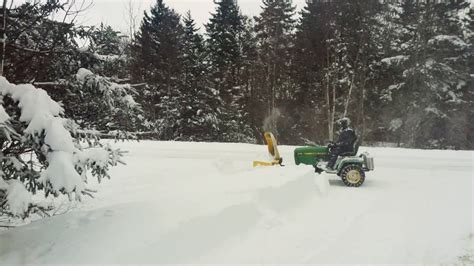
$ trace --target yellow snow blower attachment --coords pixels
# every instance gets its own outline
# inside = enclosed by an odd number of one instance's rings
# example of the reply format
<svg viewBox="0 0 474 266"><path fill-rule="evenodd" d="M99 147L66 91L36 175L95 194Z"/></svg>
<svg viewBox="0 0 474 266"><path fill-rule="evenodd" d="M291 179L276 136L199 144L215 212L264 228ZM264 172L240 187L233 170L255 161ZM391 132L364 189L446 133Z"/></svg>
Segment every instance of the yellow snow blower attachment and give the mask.
<svg viewBox="0 0 474 266"><path fill-rule="evenodd" d="M264 166L273 166L278 165L282 166L283 159L280 155L277 146L277 142L274 136L271 132L266 132L265 131L264 136L265 144L266 142L268 148L269 154L272 160L271 162L267 162L255 161L253 163L253 167Z"/></svg>

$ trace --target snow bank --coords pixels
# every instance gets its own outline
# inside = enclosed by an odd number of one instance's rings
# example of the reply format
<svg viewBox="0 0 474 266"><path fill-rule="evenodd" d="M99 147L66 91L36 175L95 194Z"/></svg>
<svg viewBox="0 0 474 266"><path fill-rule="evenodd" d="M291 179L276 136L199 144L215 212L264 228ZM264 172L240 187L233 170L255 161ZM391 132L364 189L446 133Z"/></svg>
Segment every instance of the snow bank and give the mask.
<svg viewBox="0 0 474 266"><path fill-rule="evenodd" d="M329 193L330 189L329 177L328 174L324 173L314 176L316 175L312 172L311 172L307 174L314 177L314 182L319 192L323 197L327 197Z"/></svg>

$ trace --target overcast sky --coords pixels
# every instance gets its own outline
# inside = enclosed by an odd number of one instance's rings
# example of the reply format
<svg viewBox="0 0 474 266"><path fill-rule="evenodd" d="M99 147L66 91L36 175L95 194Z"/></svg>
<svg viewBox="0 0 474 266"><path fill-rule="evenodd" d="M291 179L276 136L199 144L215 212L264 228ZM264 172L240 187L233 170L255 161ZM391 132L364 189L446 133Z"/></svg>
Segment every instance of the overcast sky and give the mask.
<svg viewBox="0 0 474 266"><path fill-rule="evenodd" d="M92 2L92 6L78 18L79 24L86 25L98 25L103 22L124 33L128 33L128 20L126 17L128 3L131 2L139 16L138 25L143 17L143 12L149 9L157 0L74 0L77 2L85 1L89 3ZM203 30L203 24L209 20L211 12L213 13L215 9L215 5L212 0L164 0L167 5L175 9L178 13L183 14L190 10L199 27ZM250 16L254 16L259 14L261 10L261 0L237 0L243 14ZM292 0L296 6L298 11L302 9L305 5L305 0ZM29 0L7 0L8 2L13 1L15 6ZM473 6L474 0L469 0Z"/></svg>
<svg viewBox="0 0 474 266"><path fill-rule="evenodd" d="M128 26L127 19L124 18L127 10L127 4L130 0L93 0L93 6L79 19L82 24L89 25L96 25L103 22L118 30L125 32L127 32ZM215 11L215 5L212 0L163 0L167 5L175 9L178 13L183 14L189 10L191 11L193 17L197 22L200 27L208 21L211 12ZM261 0L237 0L243 14L251 16L257 15L260 12ZM149 10L151 6L157 0L132 0L132 3L136 8L140 7L140 22L144 10ZM304 7L305 3L305 0L293 0L294 4L298 7L298 10Z"/></svg>

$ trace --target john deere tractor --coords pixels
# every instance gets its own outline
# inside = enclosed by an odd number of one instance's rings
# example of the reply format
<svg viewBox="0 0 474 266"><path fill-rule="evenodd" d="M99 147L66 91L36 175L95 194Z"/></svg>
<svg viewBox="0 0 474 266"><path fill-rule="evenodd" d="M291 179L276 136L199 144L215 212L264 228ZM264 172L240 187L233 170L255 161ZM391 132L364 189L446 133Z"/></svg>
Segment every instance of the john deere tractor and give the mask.
<svg viewBox="0 0 474 266"><path fill-rule="evenodd" d="M296 148L294 152L294 156L296 165L304 164L313 166L318 174L324 172L332 174L336 174L341 177L345 185L352 187L359 187L365 182L365 172L374 170L374 162L372 157L370 157L368 153L363 153L357 157L360 142L356 141L353 148L353 152L346 153L339 156L333 169L328 169L326 166L330 153L330 148L326 146L316 146ZM271 132L264 132L264 139L267 145L269 154L271 161L267 162L259 161L253 161L253 167L268 166L282 166L283 159L278 150L276 138L274 136Z"/></svg>
<svg viewBox="0 0 474 266"><path fill-rule="evenodd" d="M330 148L326 146L318 146L295 148L294 155L296 165L304 164L305 165L310 165L314 167L316 172L319 173L325 172L331 174L336 174L341 177L345 185L351 187L359 187L365 182L365 172L374 170L374 162L372 157L367 153L363 153L357 157L360 142L356 142L353 148L353 152L345 153L339 156L333 169L328 169L326 166L330 153Z"/></svg>

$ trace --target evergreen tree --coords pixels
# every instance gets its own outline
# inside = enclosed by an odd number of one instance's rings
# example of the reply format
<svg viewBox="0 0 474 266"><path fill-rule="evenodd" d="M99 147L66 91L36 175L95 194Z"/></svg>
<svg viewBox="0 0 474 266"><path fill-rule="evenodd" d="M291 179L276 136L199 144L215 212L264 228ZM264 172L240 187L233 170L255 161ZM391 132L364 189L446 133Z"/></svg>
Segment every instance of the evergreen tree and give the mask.
<svg viewBox="0 0 474 266"><path fill-rule="evenodd" d="M293 105L295 125L293 130L297 135L293 137L301 139L307 138L318 140L323 140L328 138L327 131L327 126L328 116L326 110L329 109L326 100L326 95L329 95L328 86L323 86L322 82L325 78L322 71L327 64L328 50L326 41L329 37L330 31L330 25L334 19L332 12L333 6L319 1L308 1L301 13L301 18L297 26L296 36L295 41L294 56L292 67L293 72L292 75L296 87L293 96Z"/></svg>
<svg viewBox="0 0 474 266"><path fill-rule="evenodd" d="M111 27L101 23L98 28L92 28L89 39L90 40L89 49L94 52L101 55L105 55L114 54L116 55L121 53L121 40L120 32L116 31Z"/></svg>
<svg viewBox="0 0 474 266"><path fill-rule="evenodd" d="M126 42L125 37L120 32L116 31L111 27L102 24L98 27L92 27L88 32L86 36L89 41L89 45L87 52L91 53L94 60L91 64L90 69L96 73L103 76L120 78L123 79L129 78L129 72L128 74L126 55L128 43Z"/></svg>
<svg viewBox="0 0 474 266"><path fill-rule="evenodd" d="M153 136L164 139L219 141L252 141L261 134L262 128L277 133L280 142L297 144L308 140L317 140L322 144L334 135L334 120L348 114L363 139L394 142L411 147L436 148L472 148L473 84L473 12L464 1L421 1L411 0L389 1L365 0L343 1L308 0L295 29L294 8L290 0L263 0L261 14L253 20L240 15L236 0L216 0L216 9L206 27L207 39L200 35L189 13L181 22L180 16L160 0L146 13L140 29L129 47L120 34L107 26L83 27L51 20L47 16L64 5L56 1L47 4L27 3L9 11L5 74L13 82L35 83L47 89L53 99L64 102L66 115L78 119L81 126L105 131L116 130L147 130L139 124L149 124L140 117L140 106L128 100L137 99L155 132ZM79 82L76 75L81 67L93 71ZM76 38L88 39L91 47L80 49ZM132 86L125 84L131 76Z"/></svg>
<svg viewBox="0 0 474 266"><path fill-rule="evenodd" d="M224 104L224 108L220 110L220 118L222 125L220 128L222 141L253 141L251 129L248 124L245 118L245 111L246 107L241 102L245 97L243 87L244 83L241 79L243 59L242 50L242 36L244 32L244 18L240 13L239 9L235 0L221 0L216 1L217 7L206 27L208 37L207 42L208 58L210 65L209 70L213 88L218 92Z"/></svg>
<svg viewBox="0 0 474 266"><path fill-rule="evenodd" d="M148 113L151 120L156 122L155 126L159 137L162 139L173 139L179 136L177 129L182 121L180 117L180 100L181 94L180 89L183 66L182 52L183 28L180 22L180 17L175 11L164 4L163 0L158 0L151 9L149 14L146 12L139 31L132 47L132 61L131 68L132 80L135 82L145 82L149 84L141 90L141 98L143 103L148 103L143 105L145 112Z"/></svg>
<svg viewBox="0 0 474 266"><path fill-rule="evenodd" d="M392 56L383 60L387 67L396 74L394 83L387 87L386 96L390 104L387 110L393 110L391 125L398 124L397 130L400 143L413 147L436 148L466 148L468 142L469 128L468 115L463 110L467 108L469 93L468 86L472 79L469 74L468 61L469 41L464 33L463 23L459 15L460 10L467 8L468 4L463 1L436 4L431 2L426 3L407 1L402 4L402 12L399 17L401 28L399 37L401 44L400 49L394 49ZM403 18L416 16L407 22ZM400 105L404 108L400 113Z"/></svg>
<svg viewBox="0 0 474 266"><path fill-rule="evenodd" d="M261 89L262 85L262 79L260 73L261 68L258 64L258 47L256 35L254 31L255 25L254 20L246 17L244 19L244 31L241 38L242 46L242 54L243 58L241 78L243 84L244 96L240 101L245 108L244 111L244 117L246 121L248 121L253 131L254 136L258 139L262 139L262 122L264 119L266 110L265 105L265 97L264 93Z"/></svg>
<svg viewBox="0 0 474 266"><path fill-rule="evenodd" d="M468 40L468 44L471 49L467 49L465 57L466 64L465 66L470 73L474 72L474 49L472 49L474 42L474 7L471 6L469 10L465 19L466 28L465 33L466 39ZM465 115L468 117L466 122L468 123L466 132L474 132L474 90L468 89L465 95L466 102L465 105L467 110L471 111ZM468 149L474 149L474 138L473 134L467 134L467 144L464 146ZM471 78L467 83L467 88L474 88L474 77L471 73Z"/></svg>
<svg viewBox="0 0 474 266"><path fill-rule="evenodd" d="M212 141L218 138L218 133L219 125L217 108L221 103L210 87L207 78L208 67L205 62L205 50L203 37L199 33L195 23L189 11L184 18L183 57L183 63L184 67L182 80L183 84L181 103L182 106L181 115L183 122L180 129L181 135L180 139L196 141Z"/></svg>
<svg viewBox="0 0 474 266"><path fill-rule="evenodd" d="M289 125L284 123L278 126L277 123L279 108L284 108L286 103L290 100L290 96L293 92L293 86L290 77L291 51L294 42L293 37L295 26L295 8L291 1L283 0L263 0L263 9L259 17L255 18L256 22L255 29L257 35L258 47L259 64L261 68L260 72L263 80L262 84L262 89L265 100L265 114L267 118L267 122L264 126L265 130L269 130L278 135L278 131L288 129Z"/></svg>
<svg viewBox="0 0 474 266"><path fill-rule="evenodd" d="M239 74L242 61L241 46L239 39L244 29L243 20L243 16L241 15L235 0L220 0L215 2L217 5L215 13L213 13L209 23L206 26L206 31L208 36L207 47L209 54L211 77L215 82L224 101L228 103L232 102L233 98L237 93L235 87L239 85Z"/></svg>
<svg viewBox="0 0 474 266"><path fill-rule="evenodd" d="M378 1L370 0L359 0L355 1L316 1L308 2L302 13L302 17L298 27L296 40L294 65L296 89L295 100L299 108L306 111L298 113L304 113L300 121L313 121L315 127L308 126L300 131L316 131L316 139L334 138L334 124L337 117L348 115L355 118L356 124L364 124L363 114L366 98L367 86L374 86L367 81L375 78L370 76L371 70L376 62L375 57L378 53L376 18L379 12L379 6Z"/></svg>
<svg viewBox="0 0 474 266"><path fill-rule="evenodd" d="M115 130L122 130L137 131L142 120L140 106L134 101L135 91L129 84L116 84L117 77L127 78L121 35L108 26L92 27L75 26L74 24L52 21L47 16L53 11L65 7L55 2L43 4L39 3L27 3L9 11L9 35L12 43L8 43L6 76L16 82L25 82L32 83L45 89L54 100L63 102L65 115L76 120L83 129L96 129L105 133ZM76 73L83 68L91 69L100 75L89 75L88 82L78 81ZM74 38L79 37L88 40L88 46L82 50Z"/></svg>
<svg viewBox="0 0 474 266"><path fill-rule="evenodd" d="M110 78L97 75L86 69L81 68L69 81L61 98L63 101L69 103L65 107L65 114L72 119L75 120L82 129L92 129L101 131L105 133L136 132L144 129L144 119L141 107L135 100L137 93L129 84L117 84Z"/></svg>
<svg viewBox="0 0 474 266"><path fill-rule="evenodd" d="M370 92L378 90L378 84L379 74L376 70L379 66L383 53L381 48L387 36L381 35L384 26L382 18L383 7L378 0L357 0L355 1L342 1L339 11L339 15L341 36L345 45L344 50L347 57L346 71L347 84L343 92L343 109L342 116L348 116L353 118L353 123L359 130L359 136L362 141L365 136L366 120L372 120L371 111L367 101L367 96Z"/></svg>
<svg viewBox="0 0 474 266"><path fill-rule="evenodd" d="M60 3L60 1L48 1L45 3L39 1L27 2L13 9L8 10L7 23L8 27L7 32L8 37L6 41L4 76L15 83L50 82L63 78L75 73L81 67L89 67L88 63L94 60L90 54L81 52L79 46L76 41L76 38L83 38L87 33L84 27L76 26L71 23L67 23L50 19L51 14L59 10L67 8L67 3Z"/></svg>
<svg viewBox="0 0 474 266"><path fill-rule="evenodd" d="M0 136L0 164L1 168L0 183L0 214L25 218L33 212L45 213L49 209L43 204L37 204L36 200L42 197L66 195L72 200L80 200L83 195L91 195L92 190L87 189L88 176L92 176L97 178L99 182L104 178L110 178L108 173L111 167L121 162L122 151L113 149L108 145L102 144L97 138L91 139L79 132L74 122L63 118L63 109L60 104L52 100L46 92L29 84L15 85L8 82L4 77L0 77L0 92L2 100L0 107L2 132Z"/></svg>

